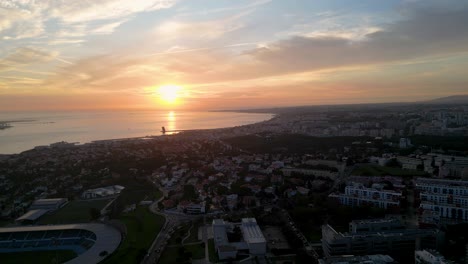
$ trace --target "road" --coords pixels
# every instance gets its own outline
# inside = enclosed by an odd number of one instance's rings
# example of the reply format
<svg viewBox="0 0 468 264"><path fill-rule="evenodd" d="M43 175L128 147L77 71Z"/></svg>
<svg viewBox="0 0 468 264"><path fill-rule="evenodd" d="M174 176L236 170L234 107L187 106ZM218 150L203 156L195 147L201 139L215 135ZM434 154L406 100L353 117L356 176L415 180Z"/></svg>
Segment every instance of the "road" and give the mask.
<svg viewBox="0 0 468 264"><path fill-rule="evenodd" d="M176 228L184 222L191 221L200 216L193 216L175 213L171 213L162 211L159 211L158 203L164 199L164 196L159 199L149 206L150 211L155 214L165 217L165 223L163 227L157 236L148 250L148 253L141 262L141 264L150 264L157 263L161 255L165 248L170 237ZM161 187L154 183L157 188L163 193L165 192Z"/></svg>

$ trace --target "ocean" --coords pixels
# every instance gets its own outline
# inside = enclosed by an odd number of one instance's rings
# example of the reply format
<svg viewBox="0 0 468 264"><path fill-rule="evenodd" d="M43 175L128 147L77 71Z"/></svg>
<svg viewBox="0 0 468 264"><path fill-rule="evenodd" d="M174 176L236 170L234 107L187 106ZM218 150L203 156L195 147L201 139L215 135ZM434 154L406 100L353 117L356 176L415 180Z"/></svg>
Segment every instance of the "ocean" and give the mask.
<svg viewBox="0 0 468 264"><path fill-rule="evenodd" d="M273 118L273 114L226 112L193 112L171 111L82 111L80 112L20 112L0 113L0 123L7 121L12 127L0 130L0 154L12 154L17 153L40 146L62 141L84 143L99 140L125 138L162 135L161 130L163 125L167 131L174 131L198 129L206 129L230 127L255 123Z"/></svg>

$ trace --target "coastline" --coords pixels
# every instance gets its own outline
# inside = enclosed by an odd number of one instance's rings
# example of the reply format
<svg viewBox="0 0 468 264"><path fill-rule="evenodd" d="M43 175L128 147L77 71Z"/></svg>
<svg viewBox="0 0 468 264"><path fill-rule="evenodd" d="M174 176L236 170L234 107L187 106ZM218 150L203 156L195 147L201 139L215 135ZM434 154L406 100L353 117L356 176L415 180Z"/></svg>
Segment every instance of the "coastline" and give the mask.
<svg viewBox="0 0 468 264"><path fill-rule="evenodd" d="M253 114L266 114L270 115L267 119L258 121L253 123L223 127L215 128L204 128L186 129L182 129L168 130L166 134L154 134L138 136L110 138L106 139L99 139L86 141L82 142L62 140L58 139L58 141L52 142L48 144L41 144L13 153L0 153L0 156L18 155L24 152L42 148L49 148L54 145L67 144L67 145L82 146L88 144L108 142L119 142L139 140L157 139L161 139L167 136L175 136L179 137L188 136L197 136L195 135L205 136L201 134L212 133L221 133L229 131L231 129L241 128L250 126L254 125L258 125L272 120L280 114L271 112L265 113L261 113L250 111L236 111L230 110L228 111L205 111L208 112L213 112L224 113L228 112L232 113ZM26 121L21 120L20 120L14 122L24 122ZM2 130L0 122L0 131ZM9 128L14 126L10 126Z"/></svg>

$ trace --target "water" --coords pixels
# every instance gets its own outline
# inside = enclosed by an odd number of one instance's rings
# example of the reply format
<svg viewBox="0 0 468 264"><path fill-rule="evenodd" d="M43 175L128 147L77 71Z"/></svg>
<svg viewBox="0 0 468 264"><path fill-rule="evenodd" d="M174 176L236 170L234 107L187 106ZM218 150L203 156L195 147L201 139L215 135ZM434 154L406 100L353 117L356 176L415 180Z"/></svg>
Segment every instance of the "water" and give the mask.
<svg viewBox="0 0 468 264"><path fill-rule="evenodd" d="M273 115L267 114L224 112L216 112L142 111L88 111L84 112L61 112L57 113L43 112L0 113L0 121L16 121L9 123L14 127L0 130L0 154L7 154L18 153L42 145L47 145L60 141L86 143L96 140L136 137L155 135L161 135L161 127L164 126L168 131L175 130L205 129L229 127L255 123L270 119Z"/></svg>

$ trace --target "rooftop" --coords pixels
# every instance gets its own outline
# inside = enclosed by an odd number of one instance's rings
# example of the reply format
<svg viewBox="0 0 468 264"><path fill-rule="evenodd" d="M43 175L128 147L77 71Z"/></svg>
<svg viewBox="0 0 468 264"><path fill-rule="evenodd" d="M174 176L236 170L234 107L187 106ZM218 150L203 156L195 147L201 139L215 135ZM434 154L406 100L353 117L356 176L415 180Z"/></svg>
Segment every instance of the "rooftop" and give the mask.
<svg viewBox="0 0 468 264"><path fill-rule="evenodd" d="M242 221L241 229L243 234L244 240L248 243L264 243L267 241L266 240L262 232L255 219L256 218L243 218Z"/></svg>
<svg viewBox="0 0 468 264"><path fill-rule="evenodd" d="M25 220L34 221L41 217L43 215L48 212L48 210L42 209L38 209L34 210L31 210L24 214L20 217L15 220L16 221L21 221Z"/></svg>

